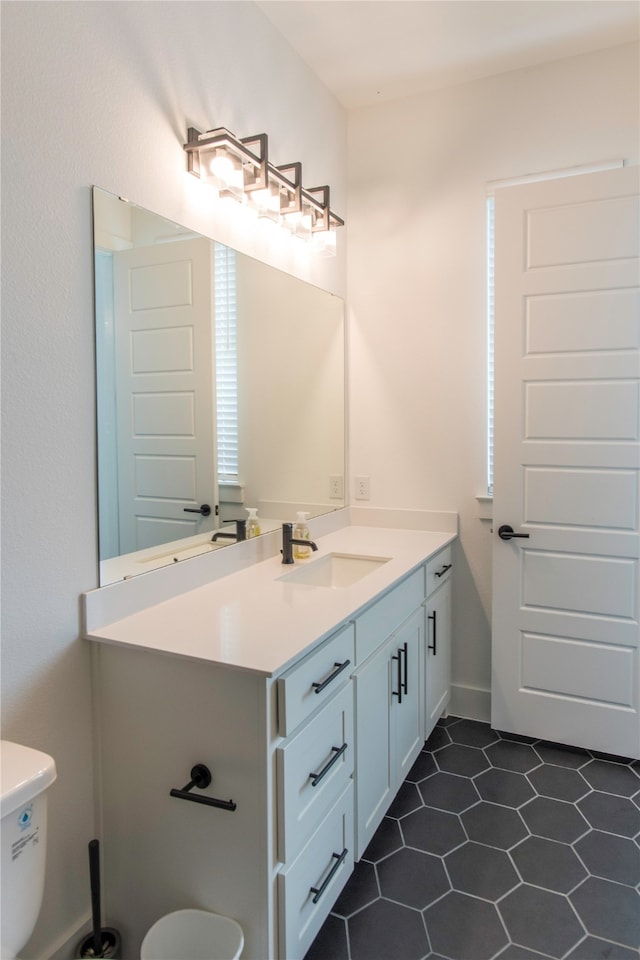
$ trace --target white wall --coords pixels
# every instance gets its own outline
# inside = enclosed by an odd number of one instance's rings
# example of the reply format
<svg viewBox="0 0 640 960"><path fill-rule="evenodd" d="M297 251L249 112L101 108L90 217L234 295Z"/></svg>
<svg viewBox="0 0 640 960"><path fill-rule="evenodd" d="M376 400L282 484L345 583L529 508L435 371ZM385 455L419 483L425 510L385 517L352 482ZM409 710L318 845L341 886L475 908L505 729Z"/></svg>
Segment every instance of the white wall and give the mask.
<svg viewBox="0 0 640 960"><path fill-rule="evenodd" d="M304 511L315 505L312 516L330 509L329 476L344 476L344 309L342 300L328 294L314 286L300 282L253 259L237 257L238 439L239 475L245 485L245 507L256 506L262 501L291 504ZM264 520L275 515L266 504L259 511ZM274 516L292 520L296 514L289 511ZM243 515L236 510L230 516Z"/></svg>
<svg viewBox="0 0 640 960"><path fill-rule="evenodd" d="M460 514L461 548L458 553L454 606L453 708L471 710L489 708L490 662L491 524L478 519L475 497L485 493L485 198L487 181L618 157L639 163L638 46L633 44L502 75L415 98L354 111L349 116L349 153L350 453L350 476L371 476L372 506L454 510Z"/></svg>
<svg viewBox="0 0 640 960"><path fill-rule="evenodd" d="M2 4L2 198L3 530L2 736L48 751L56 760L59 779L51 791L48 871L43 911L24 958L49 957L67 937L74 943L88 908L87 842L94 836L89 644L79 639L79 594L97 585L92 269L91 184L96 184L343 296L346 276L343 236L336 259L311 262L288 242L268 241L242 218L202 203L203 185L187 174L183 144L188 123L203 129L223 124L241 136L267 131L274 163L302 160L305 185L330 182L335 212L346 216L346 118L343 110L252 4L243 2L72 2L14 2Z"/></svg>

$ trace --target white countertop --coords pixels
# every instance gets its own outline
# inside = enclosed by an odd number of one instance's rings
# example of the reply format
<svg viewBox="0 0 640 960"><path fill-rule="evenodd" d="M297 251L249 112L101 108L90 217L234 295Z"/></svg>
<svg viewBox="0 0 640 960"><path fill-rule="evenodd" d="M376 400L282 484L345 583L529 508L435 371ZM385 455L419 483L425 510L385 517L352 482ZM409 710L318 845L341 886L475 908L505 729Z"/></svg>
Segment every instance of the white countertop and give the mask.
<svg viewBox="0 0 640 960"><path fill-rule="evenodd" d="M390 557L388 561L351 586L333 589L285 582L278 579L295 567L283 565L279 556L271 558L86 633L92 640L214 663L271 677L280 673L357 612L455 538L456 533L357 526L348 526L317 539L318 549L309 560L296 561L296 565L309 564L331 552Z"/></svg>

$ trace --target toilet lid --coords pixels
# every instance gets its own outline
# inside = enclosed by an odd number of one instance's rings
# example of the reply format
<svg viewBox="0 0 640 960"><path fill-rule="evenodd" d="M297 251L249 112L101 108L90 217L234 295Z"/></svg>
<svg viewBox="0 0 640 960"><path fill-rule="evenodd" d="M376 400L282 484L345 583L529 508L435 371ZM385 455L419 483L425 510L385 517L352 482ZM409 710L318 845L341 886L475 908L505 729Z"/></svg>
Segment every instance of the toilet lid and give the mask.
<svg viewBox="0 0 640 960"><path fill-rule="evenodd" d="M0 817L3 818L29 802L53 783L56 778L56 770L54 760L44 752L4 740L0 742Z"/></svg>

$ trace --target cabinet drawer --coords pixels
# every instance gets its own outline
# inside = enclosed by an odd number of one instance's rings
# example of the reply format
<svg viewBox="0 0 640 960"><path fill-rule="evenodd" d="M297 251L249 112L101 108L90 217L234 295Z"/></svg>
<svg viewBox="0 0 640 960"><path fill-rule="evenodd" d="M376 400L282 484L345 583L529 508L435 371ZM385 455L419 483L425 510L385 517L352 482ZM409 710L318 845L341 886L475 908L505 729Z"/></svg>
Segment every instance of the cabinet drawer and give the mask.
<svg viewBox="0 0 640 960"><path fill-rule="evenodd" d="M356 622L356 663L360 664L423 602L425 595L424 567L421 567L391 590L388 594L373 604L359 616Z"/></svg>
<svg viewBox="0 0 640 960"><path fill-rule="evenodd" d="M305 725L276 752L278 793L278 858L285 863L293 860L342 792L352 774L354 765L353 714L353 685L349 682Z"/></svg>
<svg viewBox="0 0 640 960"><path fill-rule="evenodd" d="M428 596L443 583L447 581L450 577L452 572L452 546L450 545L429 560L426 569L426 595Z"/></svg>
<svg viewBox="0 0 640 960"><path fill-rule="evenodd" d="M341 630L281 677L278 681L278 723L279 733L286 737L302 722L333 695L336 691L351 676L354 660L354 631L353 624L349 624Z"/></svg>
<svg viewBox="0 0 640 960"><path fill-rule="evenodd" d="M351 781L295 861L278 875L280 954L288 960L302 960L353 869L353 787Z"/></svg>

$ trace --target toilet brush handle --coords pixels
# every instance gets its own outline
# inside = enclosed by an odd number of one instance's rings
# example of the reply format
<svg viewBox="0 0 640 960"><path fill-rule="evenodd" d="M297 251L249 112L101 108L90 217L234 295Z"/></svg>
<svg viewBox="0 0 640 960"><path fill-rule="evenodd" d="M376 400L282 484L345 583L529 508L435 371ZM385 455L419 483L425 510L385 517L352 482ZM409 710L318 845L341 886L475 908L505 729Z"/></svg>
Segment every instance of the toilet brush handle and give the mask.
<svg viewBox="0 0 640 960"><path fill-rule="evenodd" d="M91 900L93 931L93 946L94 958L102 957L101 915L100 906L100 876L99 843L98 839L93 839L88 843L89 857Z"/></svg>

